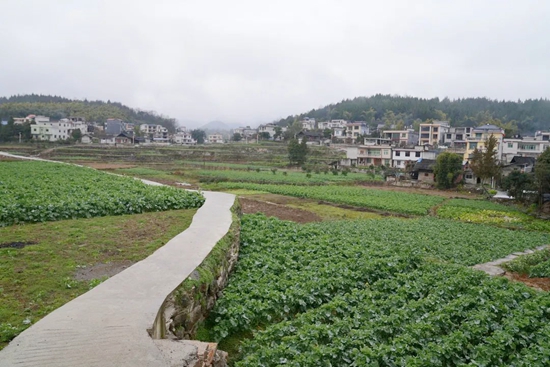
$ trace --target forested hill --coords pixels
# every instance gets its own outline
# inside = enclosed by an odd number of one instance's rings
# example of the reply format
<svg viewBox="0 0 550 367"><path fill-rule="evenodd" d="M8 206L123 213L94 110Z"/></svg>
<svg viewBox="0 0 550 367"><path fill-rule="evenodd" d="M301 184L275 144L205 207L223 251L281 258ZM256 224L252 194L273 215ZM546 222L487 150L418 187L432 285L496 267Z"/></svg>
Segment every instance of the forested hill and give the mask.
<svg viewBox="0 0 550 367"><path fill-rule="evenodd" d="M515 102L509 101L500 101L483 98L468 98L452 100L447 98L441 99L437 98L429 99L378 94L370 97L359 97L333 104L298 115L288 117L277 122L281 125L289 125L305 116L321 121L332 119L342 119L358 121L366 121L372 124L377 123L412 125L417 120L449 120L452 126L475 126L486 123L507 124L516 125L520 133L531 133L538 130L550 130L550 99L533 99Z"/></svg>
<svg viewBox="0 0 550 367"><path fill-rule="evenodd" d="M127 122L154 124L158 124L168 128L171 132L175 131L175 119L169 118L152 111L144 111L137 109L133 109L118 102L102 101L74 100L56 96L29 94L31 95L21 95L9 97L0 97L0 119L7 120L11 117L25 117L31 114L48 116L55 120L72 116L84 117L86 121L103 123L109 118L119 118Z"/></svg>

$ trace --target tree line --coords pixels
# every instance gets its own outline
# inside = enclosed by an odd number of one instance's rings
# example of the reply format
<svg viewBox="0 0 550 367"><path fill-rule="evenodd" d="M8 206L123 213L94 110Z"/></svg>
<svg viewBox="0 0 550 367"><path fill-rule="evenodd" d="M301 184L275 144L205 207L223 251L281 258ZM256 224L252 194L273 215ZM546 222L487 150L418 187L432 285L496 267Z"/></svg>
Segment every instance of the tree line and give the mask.
<svg viewBox="0 0 550 367"><path fill-rule="evenodd" d="M426 99L406 96L377 94L373 96L348 99L300 114L281 119L275 122L281 126L289 126L305 117L314 118L318 121L325 121L333 119L342 119L350 121L364 121L373 127L379 124L392 125L399 127L417 125L421 122L433 120L440 120L449 121L452 126L477 126L488 123L504 127L508 134L525 134L532 133L538 130L550 130L550 99L532 99L513 101L501 101L484 98L461 98L457 99L439 98Z"/></svg>
<svg viewBox="0 0 550 367"><path fill-rule="evenodd" d="M83 117L89 122L94 122L103 123L110 118L118 118L128 122L139 124L145 123L150 124L161 125L165 127L171 132L175 132L176 124L175 119L159 114L154 111L147 111L131 108L118 102L105 101L72 100L63 97L44 95L29 94L31 95L21 95L9 97L0 97L0 119L6 121L14 117L25 117L31 114L49 116L51 119L56 120L73 116Z"/></svg>

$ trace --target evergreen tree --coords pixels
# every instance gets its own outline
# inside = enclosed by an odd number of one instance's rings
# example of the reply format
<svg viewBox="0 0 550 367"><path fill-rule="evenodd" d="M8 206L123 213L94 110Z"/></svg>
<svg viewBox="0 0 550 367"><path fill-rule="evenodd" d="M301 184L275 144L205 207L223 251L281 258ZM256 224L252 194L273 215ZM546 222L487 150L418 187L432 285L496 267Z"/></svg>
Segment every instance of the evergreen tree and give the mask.
<svg viewBox="0 0 550 367"><path fill-rule="evenodd" d="M497 158L497 148L498 142L497 138L492 135L484 141L484 149L475 149L470 160L470 166L475 175L481 180L482 186L486 181L498 176L500 172L500 167Z"/></svg>
<svg viewBox="0 0 550 367"><path fill-rule="evenodd" d="M538 202L539 210L542 208L544 200L544 195L550 193L550 148L547 148L538 158L535 165L535 181L538 193Z"/></svg>
<svg viewBox="0 0 550 367"><path fill-rule="evenodd" d="M456 153L445 152L438 155L434 169L435 178L437 187L441 189L448 189L454 187L457 178L462 171L462 157Z"/></svg>

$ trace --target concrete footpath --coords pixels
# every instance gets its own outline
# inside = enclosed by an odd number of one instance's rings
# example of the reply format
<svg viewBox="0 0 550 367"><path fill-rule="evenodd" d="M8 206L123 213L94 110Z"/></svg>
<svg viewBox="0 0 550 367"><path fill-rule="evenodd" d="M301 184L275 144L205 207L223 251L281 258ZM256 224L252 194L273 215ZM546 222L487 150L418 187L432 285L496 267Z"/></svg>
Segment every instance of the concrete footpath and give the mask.
<svg viewBox="0 0 550 367"><path fill-rule="evenodd" d="M161 306L168 295L191 274L210 252L215 245L228 231L232 222L231 208L235 199L235 195L213 192L203 192L206 200L203 206L197 211L189 228L174 238L147 258L137 263L51 313L16 337L0 354L0 367L29 366L171 366L170 359L162 345L167 341L153 340L148 333Z"/></svg>

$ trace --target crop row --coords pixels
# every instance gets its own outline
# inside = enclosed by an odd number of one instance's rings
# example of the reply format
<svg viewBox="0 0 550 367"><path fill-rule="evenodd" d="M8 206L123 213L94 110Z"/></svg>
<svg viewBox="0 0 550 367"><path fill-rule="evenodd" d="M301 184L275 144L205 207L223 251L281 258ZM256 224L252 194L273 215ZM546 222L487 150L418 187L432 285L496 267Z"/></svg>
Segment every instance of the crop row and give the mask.
<svg viewBox="0 0 550 367"><path fill-rule="evenodd" d="M202 170L195 173L204 181L227 181L248 182L264 184L282 184L305 185L322 185L332 183L354 183L380 181L381 177L379 175L360 173L334 174L330 172L324 173L314 173L283 171L278 171L274 169L273 171L248 171L226 170Z"/></svg>
<svg viewBox="0 0 550 367"><path fill-rule="evenodd" d="M227 287L215 306L211 318L211 336L218 340L248 332L287 320L291 320L298 314L321 308L338 298L355 292L368 290L374 284L425 267L427 259L469 265L492 260L513 252L535 247L548 242L548 235L528 233L426 217L411 220L394 218L381 220L349 221L301 225L259 215L246 215L242 222L240 259ZM260 347L256 345L246 350L273 349L274 345L269 343ZM394 292L389 288L385 297L390 297ZM426 291L424 284L416 290L422 292ZM448 289L452 297L459 294L453 290ZM304 362L303 366L321 364ZM482 279L484 274L472 272ZM438 274L434 279L445 280ZM336 335L340 332L336 330L332 333ZM271 363L257 365L277 365Z"/></svg>
<svg viewBox="0 0 550 367"><path fill-rule="evenodd" d="M224 182L219 184L219 188L230 189L243 189L260 191L303 198L321 200L339 204L349 205L399 213L418 215L425 215L429 213L430 208L440 203L444 200L442 197L401 192L343 186L315 186L309 187L286 185L258 184L231 182Z"/></svg>
<svg viewBox="0 0 550 367"><path fill-rule="evenodd" d="M149 186L137 180L108 174L86 168L62 164L42 162L14 162L0 162L0 226L29 222L39 222L113 215L130 214L146 212L200 207L204 201L204 197L197 193L166 187Z"/></svg>
<svg viewBox="0 0 550 367"><path fill-rule="evenodd" d="M537 219L520 211L516 207L504 205L487 201L475 200L453 199L446 203L438 209L437 214L440 218L445 218L458 220L466 222L490 224L508 228L514 228L550 232L550 221Z"/></svg>
<svg viewBox="0 0 550 367"><path fill-rule="evenodd" d="M425 264L412 272L377 281L369 286L335 298L325 305L299 315L294 319L273 325L255 334L254 339L244 343L244 359L235 365L239 367L288 365L293 366L401 366L406 367L447 366L546 366L550 364L550 295L527 289L524 285L510 282L501 278L489 278L485 274L463 267L441 264Z"/></svg>

